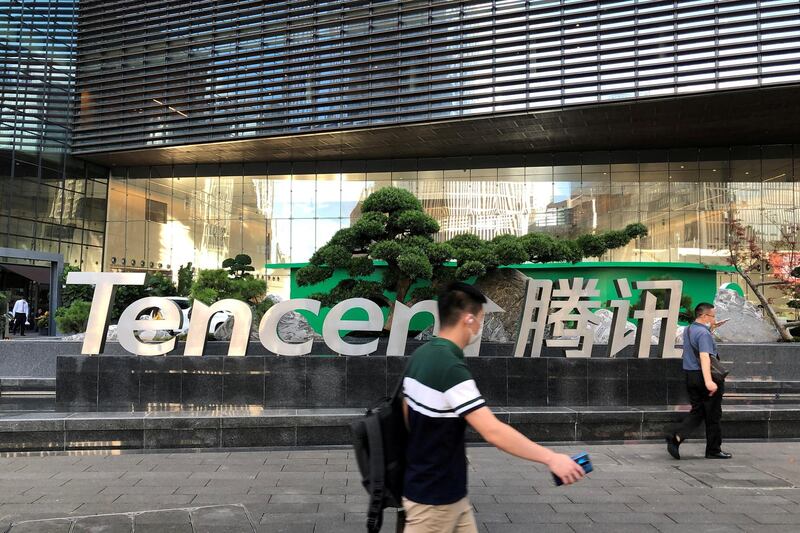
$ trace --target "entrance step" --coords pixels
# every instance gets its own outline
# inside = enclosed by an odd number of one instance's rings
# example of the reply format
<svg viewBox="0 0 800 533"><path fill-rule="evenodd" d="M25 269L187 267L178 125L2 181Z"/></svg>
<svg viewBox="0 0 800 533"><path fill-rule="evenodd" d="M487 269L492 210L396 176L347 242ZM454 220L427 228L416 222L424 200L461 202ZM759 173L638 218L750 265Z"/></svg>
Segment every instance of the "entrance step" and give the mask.
<svg viewBox="0 0 800 533"><path fill-rule="evenodd" d="M147 450L185 448L258 448L288 446L345 445L351 444L349 424L363 414L363 409L264 409L256 407L228 409L222 407L216 410L186 409L176 411L65 413L8 413L0 416L0 451L60 451L110 449L134 449ZM661 439L670 426L681 420L689 410L687 405L675 406L623 407L504 407L493 409L497 416L534 440L548 442L644 441ZM767 439L800 438L800 403L764 405L728 405L724 407L723 423L726 439ZM467 435L470 441L481 441L476 433Z"/></svg>

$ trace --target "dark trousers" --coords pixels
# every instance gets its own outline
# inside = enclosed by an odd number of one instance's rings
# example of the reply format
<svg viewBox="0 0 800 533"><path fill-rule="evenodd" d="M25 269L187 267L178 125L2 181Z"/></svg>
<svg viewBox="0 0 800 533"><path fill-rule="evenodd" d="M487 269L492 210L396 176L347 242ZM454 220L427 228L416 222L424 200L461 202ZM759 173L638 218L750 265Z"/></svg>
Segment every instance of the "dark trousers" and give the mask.
<svg viewBox="0 0 800 533"><path fill-rule="evenodd" d="M25 336L25 324L27 320L27 315L24 313L15 313L15 321L13 331L15 332L19 329L21 335Z"/></svg>
<svg viewBox="0 0 800 533"><path fill-rule="evenodd" d="M701 371L686 371L686 382L692 409L689 414L675 431L680 437L682 443L692 431L705 421L706 441L706 454L713 454L721 451L722 432L721 434L722 401L724 390L724 382L716 382L719 388L713 396L709 396L709 392L705 385Z"/></svg>

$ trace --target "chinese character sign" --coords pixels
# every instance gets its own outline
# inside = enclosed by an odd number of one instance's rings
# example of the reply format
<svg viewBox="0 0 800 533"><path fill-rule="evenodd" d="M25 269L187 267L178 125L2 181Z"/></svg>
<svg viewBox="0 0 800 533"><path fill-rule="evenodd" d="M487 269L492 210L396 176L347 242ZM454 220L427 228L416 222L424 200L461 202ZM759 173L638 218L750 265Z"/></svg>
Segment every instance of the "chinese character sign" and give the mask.
<svg viewBox="0 0 800 533"><path fill-rule="evenodd" d="M590 357L594 340L594 334L593 329L589 327L590 324L597 325L600 319L590 310L600 306L600 302L592 299L600 296L597 290L597 279L589 279L584 287L584 278L574 278L571 283L566 279L560 279L558 283L558 289L554 291L551 306L552 313L548 317L548 323L553 325L553 338L546 341L547 347L556 347L573 348L566 350L566 356L571 357Z"/></svg>
<svg viewBox="0 0 800 533"><path fill-rule="evenodd" d="M528 284L525 304L515 348L515 357L524 357L529 339L533 335L530 352L533 357L540 356L543 343L549 347L563 347L567 357L590 357L595 339L594 332L601 320L593 311L601 306L596 279L573 278L558 280L558 288L554 290L552 281L530 279ZM680 357L680 350L675 348L674 336L677 329L682 283L678 280L639 281L631 285L626 278L614 280L618 298L607 302L613 313L606 355L613 358L627 346L634 345L637 357L649 357L652 331L659 329L658 356L663 357ZM626 327L631 308L632 288L642 291L642 309L634 310L633 315L637 327L635 332ZM663 309L659 307L657 298L653 291L659 291L665 294ZM551 328L551 338L544 340L547 327Z"/></svg>

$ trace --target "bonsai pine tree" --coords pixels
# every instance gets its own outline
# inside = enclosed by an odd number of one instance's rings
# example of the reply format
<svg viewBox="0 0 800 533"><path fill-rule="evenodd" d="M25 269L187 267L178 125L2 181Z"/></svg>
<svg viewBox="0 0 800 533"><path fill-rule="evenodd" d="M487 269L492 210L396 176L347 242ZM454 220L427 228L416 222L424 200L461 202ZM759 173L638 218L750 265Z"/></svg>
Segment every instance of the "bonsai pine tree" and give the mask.
<svg viewBox="0 0 800 533"><path fill-rule="evenodd" d="M454 279L462 280L489 275L500 266L530 262L577 262L586 257L597 257L609 250L623 246L635 238L647 235L646 226L634 223L619 231L611 231L596 235L583 235L574 240L559 239L545 234L530 234L523 236L501 235L487 241L471 234L459 235L444 243L436 243L433 237L440 225L423 210L420 201L411 193L403 189L389 187L378 190L365 199L362 206L362 217L349 228L341 229L311 257L309 264L298 271L296 280L300 286L311 286L330 279L337 268L346 271L349 277L341 281L328 293L311 294L311 298L320 300L327 307L349 298L363 297L389 308L393 302L385 296L385 291L396 293L395 299L402 302L415 301L432 297L439 287ZM363 280L376 271L373 260L384 260L387 264L380 281ZM455 269L444 265L449 261L455 261ZM385 328L390 328L392 317L391 311ZM427 282L413 289L417 282Z"/></svg>
<svg viewBox="0 0 800 533"><path fill-rule="evenodd" d="M311 295L328 307L345 299L356 297L364 297L384 306L390 306L390 300L384 295L384 291L394 292L398 301L407 301L412 284L421 280L434 282L442 273L444 262L452 257L452 250L447 244L435 243L433 236L439 229L439 224L423 210L420 201L407 190L396 188L384 188L373 193L363 202L361 218L350 227L338 231L329 242L314 253L310 260L310 264L298 271L297 278L298 284L302 286L314 285L330 278L336 269L344 269L350 277L342 281L328 293ZM380 281L372 281L361 279L375 272L374 260L384 260L387 264Z"/></svg>
<svg viewBox="0 0 800 533"><path fill-rule="evenodd" d="M239 254L232 258L228 258L223 261L222 268L228 270L230 276L237 279L251 276L250 272L255 270L252 264L252 259L249 255L243 254Z"/></svg>

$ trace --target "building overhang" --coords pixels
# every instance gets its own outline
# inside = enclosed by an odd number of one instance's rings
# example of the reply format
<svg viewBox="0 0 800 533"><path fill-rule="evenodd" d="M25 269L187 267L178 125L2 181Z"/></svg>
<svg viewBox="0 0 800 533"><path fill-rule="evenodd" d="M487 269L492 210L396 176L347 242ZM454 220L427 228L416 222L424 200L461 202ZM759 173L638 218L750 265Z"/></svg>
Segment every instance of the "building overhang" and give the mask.
<svg viewBox="0 0 800 533"><path fill-rule="evenodd" d="M529 113L453 119L419 124L387 126L199 144L155 147L124 151L81 153L73 154L89 161L110 167L205 163L419 158L528 153L777 144L800 142L800 84L743 90L713 92L675 97L632 100L616 103L571 107Z"/></svg>

